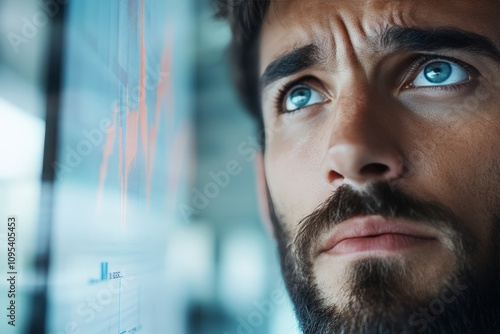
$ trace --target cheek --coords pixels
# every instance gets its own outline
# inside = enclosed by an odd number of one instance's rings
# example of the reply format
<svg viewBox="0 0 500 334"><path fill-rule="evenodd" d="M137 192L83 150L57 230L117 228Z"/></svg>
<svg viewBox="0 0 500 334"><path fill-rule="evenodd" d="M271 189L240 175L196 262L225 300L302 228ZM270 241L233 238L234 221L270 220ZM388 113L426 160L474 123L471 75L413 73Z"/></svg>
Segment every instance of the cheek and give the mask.
<svg viewBox="0 0 500 334"><path fill-rule="evenodd" d="M310 136L301 136L301 139L283 138L275 138L266 147L266 153L265 160L267 180L272 198L278 213L284 216L286 222L294 225L310 213L330 195L329 191L321 177L321 169L323 157L318 138Z"/></svg>
<svg viewBox="0 0 500 334"><path fill-rule="evenodd" d="M491 205L496 202L495 198L498 198L498 190L500 178L499 171L499 161L500 153L497 143L498 133L492 133L486 139L484 135L478 134L476 130L475 140L471 142L472 136L467 140L462 141L461 151L456 150L459 155L460 164L455 164L456 175L450 175L449 178L455 177L459 190L456 195L463 203L464 215L469 216L469 222L473 223L477 218L482 217L488 218L496 208Z"/></svg>
<svg viewBox="0 0 500 334"><path fill-rule="evenodd" d="M411 188L419 197L432 199L447 206L467 224L466 229L474 234L480 245L489 245L489 229L491 225L491 216L498 212L498 189L500 185L499 163L500 159L499 130L495 123L484 120L480 120L467 123L455 128L451 127L441 132L435 141L429 139L425 156L426 161L416 167L411 184L416 186Z"/></svg>

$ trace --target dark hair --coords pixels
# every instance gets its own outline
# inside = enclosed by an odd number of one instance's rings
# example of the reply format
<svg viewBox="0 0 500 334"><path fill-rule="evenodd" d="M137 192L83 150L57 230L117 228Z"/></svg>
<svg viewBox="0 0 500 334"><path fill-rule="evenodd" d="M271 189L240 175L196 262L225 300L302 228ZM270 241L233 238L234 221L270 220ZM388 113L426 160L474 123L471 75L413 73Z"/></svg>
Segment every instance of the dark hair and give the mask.
<svg viewBox="0 0 500 334"><path fill-rule="evenodd" d="M256 119L262 130L263 125L259 87L258 65L259 67L258 45L260 30L265 16L270 6L271 0L214 0L216 8L216 16L227 20L232 30L232 40L229 48L231 63L231 71L237 90L244 105Z"/></svg>

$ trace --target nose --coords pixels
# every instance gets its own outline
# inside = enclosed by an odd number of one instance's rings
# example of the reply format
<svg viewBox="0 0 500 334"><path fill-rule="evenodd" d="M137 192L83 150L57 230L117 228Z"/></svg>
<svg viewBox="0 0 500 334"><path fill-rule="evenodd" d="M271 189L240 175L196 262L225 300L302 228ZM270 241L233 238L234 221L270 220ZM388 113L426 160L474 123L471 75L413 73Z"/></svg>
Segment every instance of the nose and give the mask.
<svg viewBox="0 0 500 334"><path fill-rule="evenodd" d="M326 179L329 184L333 184L341 180L345 183L348 183L357 186L361 186L378 181L389 181L397 179L402 175L403 169L402 159L396 154L392 154L389 152L384 152L379 148L361 144L345 142L346 143L336 144L330 148L325 159L326 171Z"/></svg>
<svg viewBox="0 0 500 334"><path fill-rule="evenodd" d="M364 99L360 99L358 95L353 98L347 97L335 104L335 116L329 126L329 145L323 163L323 170L327 183L337 186L343 183L361 187L379 181L391 181L401 177L404 169L403 161L398 149L393 129L397 129L397 118L387 117L387 113L380 112L381 105L375 110L367 106L377 104Z"/></svg>

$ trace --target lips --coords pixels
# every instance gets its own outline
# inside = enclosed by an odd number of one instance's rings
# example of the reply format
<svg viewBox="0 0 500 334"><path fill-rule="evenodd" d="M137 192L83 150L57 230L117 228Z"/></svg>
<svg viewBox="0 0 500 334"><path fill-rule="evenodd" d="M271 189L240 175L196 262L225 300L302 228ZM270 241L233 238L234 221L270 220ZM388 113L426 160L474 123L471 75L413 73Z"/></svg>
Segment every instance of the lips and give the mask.
<svg viewBox="0 0 500 334"><path fill-rule="evenodd" d="M379 216L365 216L352 218L338 225L331 233L321 247L320 253L326 253L334 255L339 255L370 251L399 251L408 248L428 243L437 239L434 233L423 226L418 226L411 222L401 219L386 218Z"/></svg>

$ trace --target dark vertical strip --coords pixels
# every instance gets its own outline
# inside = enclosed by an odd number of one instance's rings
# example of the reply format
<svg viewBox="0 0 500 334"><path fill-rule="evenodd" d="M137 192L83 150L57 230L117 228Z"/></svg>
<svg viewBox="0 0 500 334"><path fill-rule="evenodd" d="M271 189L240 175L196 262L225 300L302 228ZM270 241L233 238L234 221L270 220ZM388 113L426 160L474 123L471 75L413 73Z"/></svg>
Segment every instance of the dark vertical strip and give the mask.
<svg viewBox="0 0 500 334"><path fill-rule="evenodd" d="M62 1L58 12L51 18L49 47L48 47L45 76L46 80L46 121L44 149L42 171L42 184L40 200L40 209L35 260L34 264L36 277L33 297L31 318L27 333L32 334L43 334L47 333L48 285L48 278L50 265L51 239L54 203L53 187L56 175L53 164L57 159L60 109L61 103L60 98L64 45L64 28L66 8L71 4ZM41 0L39 5L43 6Z"/></svg>

